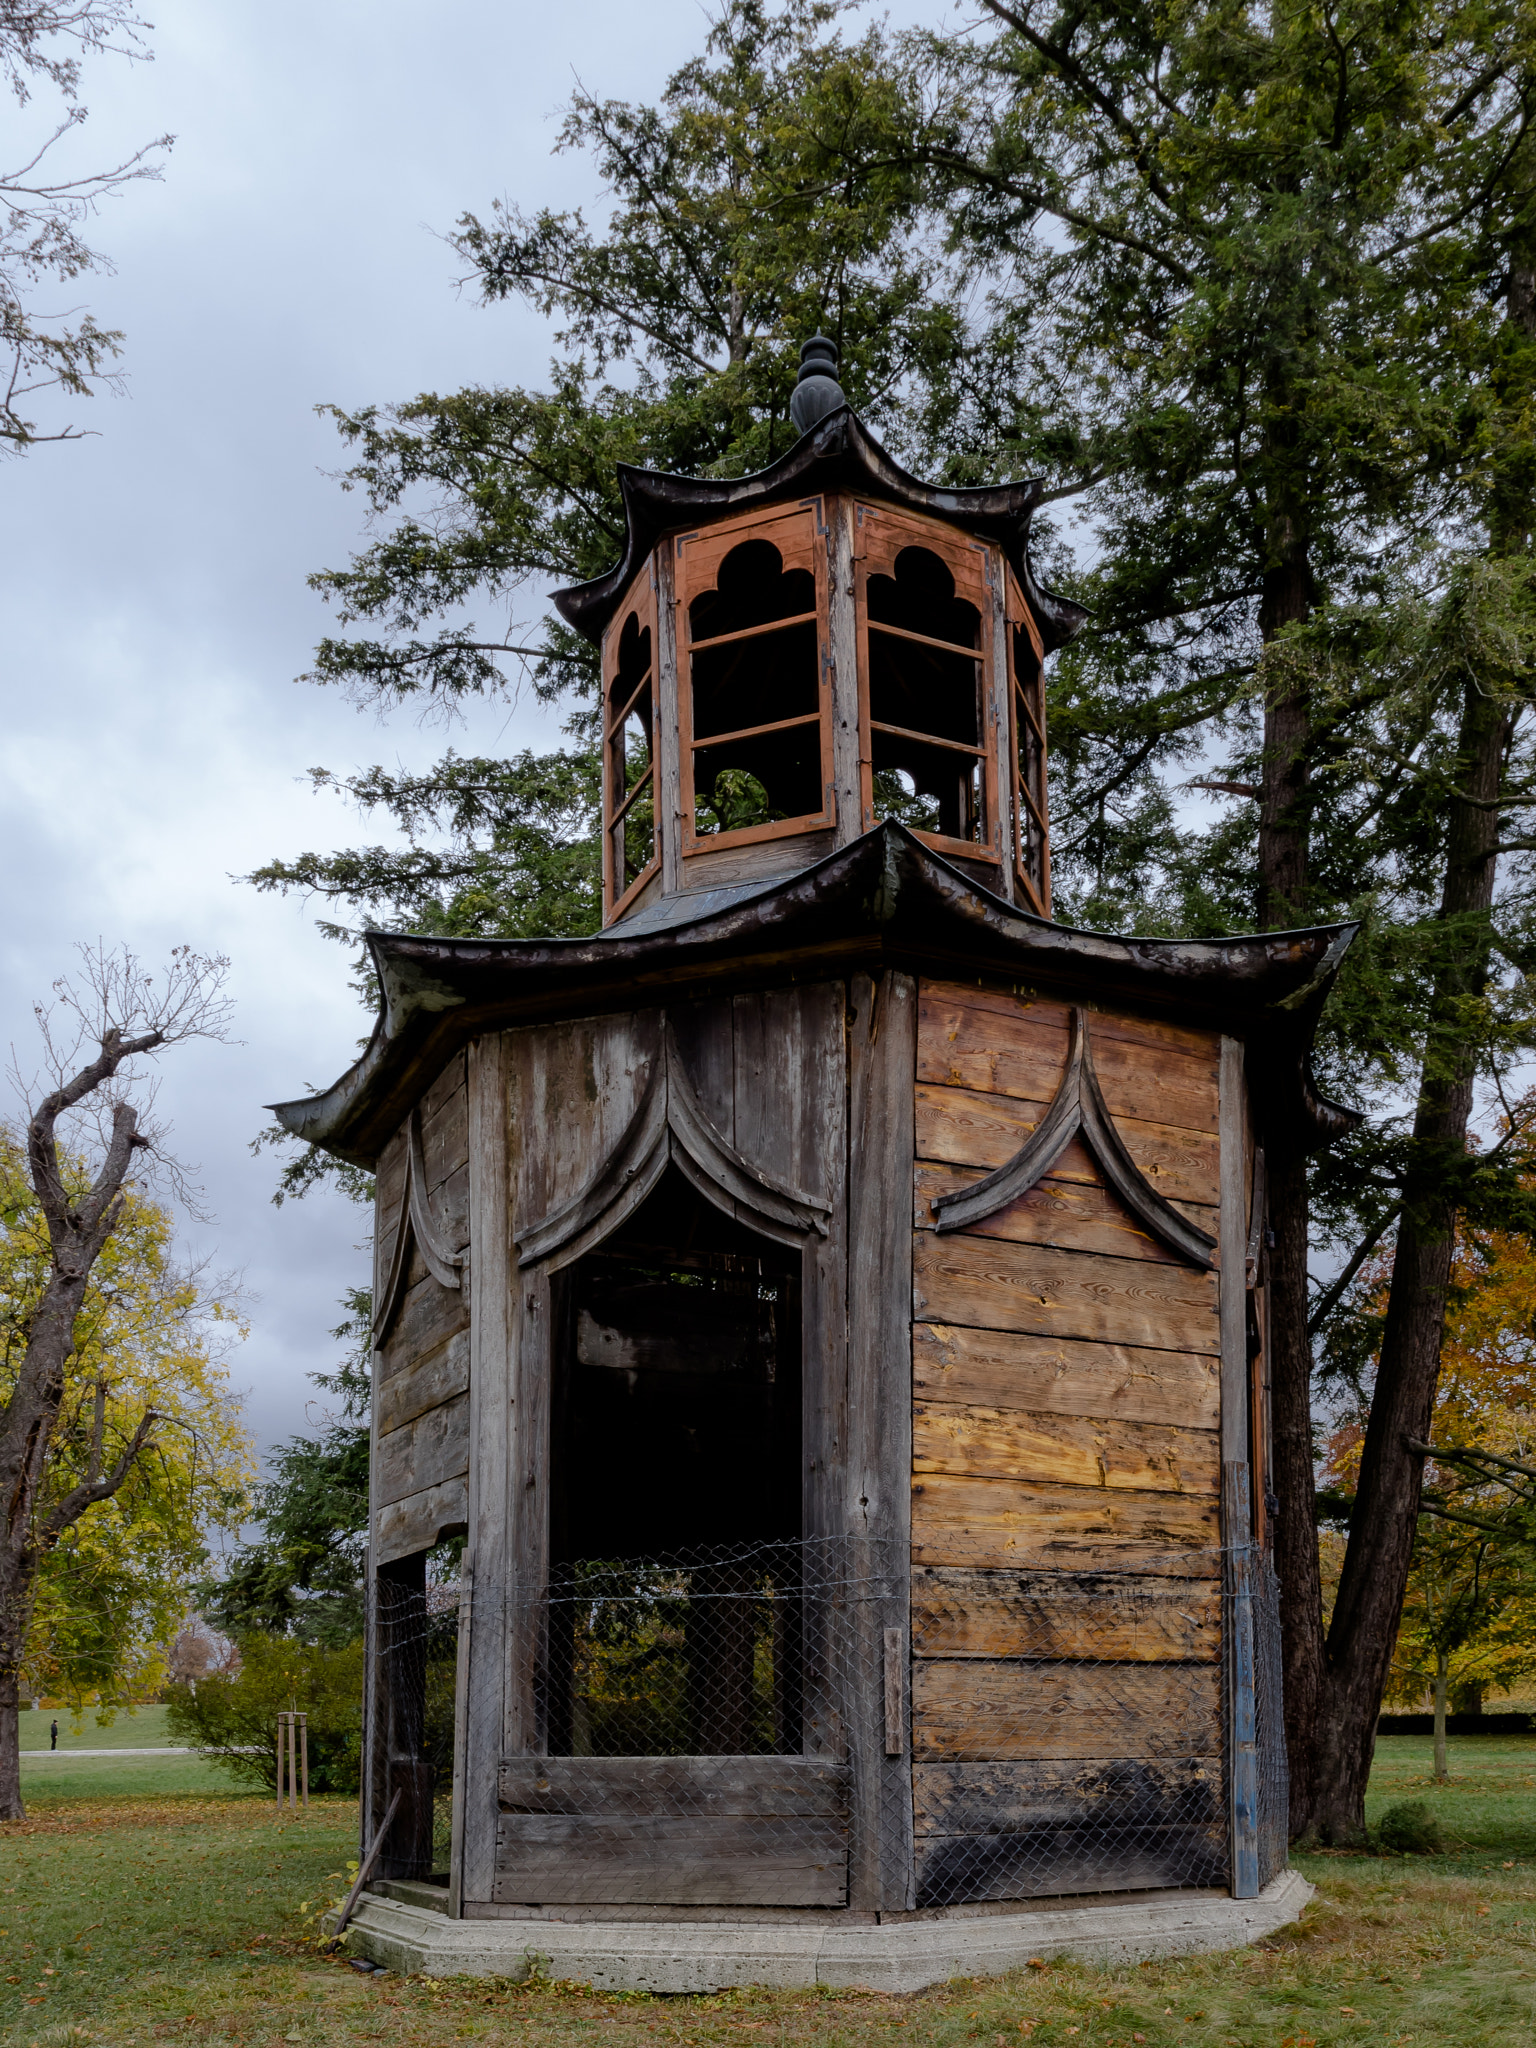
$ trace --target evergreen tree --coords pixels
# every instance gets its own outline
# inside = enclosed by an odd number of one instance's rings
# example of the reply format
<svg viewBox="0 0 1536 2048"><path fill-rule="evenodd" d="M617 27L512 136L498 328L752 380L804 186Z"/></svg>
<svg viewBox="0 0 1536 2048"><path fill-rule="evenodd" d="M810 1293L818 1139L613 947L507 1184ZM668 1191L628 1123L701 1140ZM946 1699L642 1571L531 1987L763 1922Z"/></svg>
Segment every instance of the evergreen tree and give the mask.
<svg viewBox="0 0 1536 2048"><path fill-rule="evenodd" d="M1530 645L1526 134L1530 8L1360 1L1323 10L1206 4L1170 16L1121 0L1060 11L990 1L995 37L841 38L831 5L734 0L654 109L575 99L561 140L594 155L613 207L600 229L574 214L465 216L456 243L488 302L515 295L553 320L559 351L546 391L473 391L336 414L376 536L351 566L316 577L347 631L323 643L314 676L376 705L452 703L526 682L570 712L570 752L503 762L448 757L423 778L372 771L339 785L409 841L270 864L257 884L317 891L343 912L450 933L584 932L597 922L592 651L552 618L516 625L527 596L606 568L620 542L616 463L739 475L787 448L794 342L819 325L840 340L849 397L911 467L956 482L1041 472L1060 524L1037 542L1094 618L1051 680L1055 870L1062 915L1124 927L1197 933L1367 915L1324 1034L1326 1077L1375 1113L1360 1135L1311 1170L1299 1154L1271 1159L1279 1556L1286 1593L1288 1714L1297 1831L1357 1833L1372 1730L1406 1575L1419 1480L1398 1426L1432 1400L1448 1219L1517 1201L1498 1154L1468 1163L1473 1086L1525 1039L1525 847L1496 828L1536 791L1519 693ZM1313 1513L1313 1341L1334 1375L1354 1372L1360 1309L1349 1282L1394 1231L1398 1256L1357 1513L1331 1631L1324 1635ZM1311 1201L1345 1272L1308 1303ZM1231 800L1214 827L1191 822L1180 783ZM485 634L466 615L489 603L510 622Z"/></svg>
<svg viewBox="0 0 1536 2048"><path fill-rule="evenodd" d="M317 1385L339 1403L315 1435L294 1437L271 1453L271 1476L256 1491L253 1515L263 1534L232 1552L220 1577L202 1588L202 1612L216 1627L242 1639L252 1633L288 1635L328 1648L340 1648L362 1638L364 1614L363 1586L369 1507L369 1423L372 1302L370 1291L359 1288L345 1297L346 1319L330 1334L349 1347L336 1373L314 1375Z"/></svg>

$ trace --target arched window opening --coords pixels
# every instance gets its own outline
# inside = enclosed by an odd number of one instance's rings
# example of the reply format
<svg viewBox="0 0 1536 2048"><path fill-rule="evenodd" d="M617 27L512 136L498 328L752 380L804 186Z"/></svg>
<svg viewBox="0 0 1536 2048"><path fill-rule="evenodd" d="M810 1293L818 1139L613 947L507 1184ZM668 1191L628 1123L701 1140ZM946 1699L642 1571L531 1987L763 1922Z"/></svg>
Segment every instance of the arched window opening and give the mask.
<svg viewBox="0 0 1536 2048"><path fill-rule="evenodd" d="M897 553L890 573L871 571L864 584L868 645L868 697L874 819L895 818L916 830L985 850L990 847L986 768L982 618L977 606L956 593L955 576L941 557L928 547L908 545Z"/></svg>
<svg viewBox="0 0 1536 2048"><path fill-rule="evenodd" d="M604 727L605 893L611 914L653 870L658 854L655 790L655 635L649 601L629 611L610 643L612 651L604 693ZM644 596L649 599L649 575Z"/></svg>
<svg viewBox="0 0 1536 2048"><path fill-rule="evenodd" d="M712 841L733 833L762 838L823 821L828 807L817 578L812 559L814 520L801 513L774 523L775 537L750 536L713 555L684 556L684 615L689 661L684 761L684 809L692 841Z"/></svg>
<svg viewBox="0 0 1536 2048"><path fill-rule="evenodd" d="M1042 915L1050 915L1050 879L1043 665L1023 621L1023 603L1015 588L1010 590L1009 656L1015 778L1016 865L1019 879L1032 908Z"/></svg>
<svg viewBox="0 0 1536 2048"><path fill-rule="evenodd" d="M552 1445L551 1574L545 1728L551 1756L796 1755L802 1749L799 1570L801 1439L800 1258L797 1251L758 1235L716 1209L673 1167L622 1230L559 1277Z"/></svg>

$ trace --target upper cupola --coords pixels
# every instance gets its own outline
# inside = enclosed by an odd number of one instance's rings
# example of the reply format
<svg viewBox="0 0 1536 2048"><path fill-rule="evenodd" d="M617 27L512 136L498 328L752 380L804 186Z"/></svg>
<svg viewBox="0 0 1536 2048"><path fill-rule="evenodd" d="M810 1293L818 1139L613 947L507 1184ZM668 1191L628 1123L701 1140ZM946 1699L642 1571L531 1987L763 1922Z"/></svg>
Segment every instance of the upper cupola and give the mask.
<svg viewBox="0 0 1536 2048"><path fill-rule="evenodd" d="M908 476L864 429L836 382L837 346L820 335L805 344L790 413L802 438L770 468L734 481L699 480L619 466L627 532L622 558L606 575L554 595L561 616L602 648L604 924L629 916L667 896L767 879L805 867L885 820L898 820L996 894L1044 917L1051 911L1042 659L1078 631L1086 613L1035 584L1026 547L1037 482L943 490Z"/></svg>

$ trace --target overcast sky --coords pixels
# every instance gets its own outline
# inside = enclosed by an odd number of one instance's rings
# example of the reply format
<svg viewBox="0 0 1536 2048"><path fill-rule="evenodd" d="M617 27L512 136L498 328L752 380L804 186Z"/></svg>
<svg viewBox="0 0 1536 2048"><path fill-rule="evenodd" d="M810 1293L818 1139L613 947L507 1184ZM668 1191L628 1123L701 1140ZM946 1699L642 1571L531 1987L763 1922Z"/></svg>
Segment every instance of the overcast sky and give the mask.
<svg viewBox="0 0 1536 2048"><path fill-rule="evenodd" d="M232 956L239 1047L191 1047L166 1060L164 1095L183 1155L200 1163L213 1221L186 1229L187 1244L244 1273L254 1327L234 1370L263 1446L304 1425L310 1371L331 1361L337 1296L366 1274L364 1215L325 1194L274 1209L272 1159L248 1154L265 1103L329 1082L350 1062L367 1024L348 988L345 954L314 931L315 907L260 896L232 879L271 856L373 836L335 799L311 795L302 771L433 757L445 738L398 718L386 729L297 678L328 620L305 574L344 561L360 540L360 504L330 481L340 445L314 407L382 402L477 381L538 382L549 356L548 334L534 316L456 295L454 257L439 238L461 212L507 194L525 205L591 201L590 173L581 158L550 156L556 114L577 70L598 93L648 98L700 41L704 17L692 0L584 0L559 8L443 0L425 9L396 0L160 0L150 65L89 64L75 166L97 169L167 129L178 137L162 184L140 185L106 206L94 232L117 272L76 289L100 320L127 331L128 394L73 407L99 437L0 463L0 735L9 805L0 1041L30 1057L33 1002L70 963L74 940L127 941L149 958L180 942ZM509 747L551 739L553 724L522 708L483 714L455 741ZM4 103L0 134L16 135L17 115Z"/></svg>

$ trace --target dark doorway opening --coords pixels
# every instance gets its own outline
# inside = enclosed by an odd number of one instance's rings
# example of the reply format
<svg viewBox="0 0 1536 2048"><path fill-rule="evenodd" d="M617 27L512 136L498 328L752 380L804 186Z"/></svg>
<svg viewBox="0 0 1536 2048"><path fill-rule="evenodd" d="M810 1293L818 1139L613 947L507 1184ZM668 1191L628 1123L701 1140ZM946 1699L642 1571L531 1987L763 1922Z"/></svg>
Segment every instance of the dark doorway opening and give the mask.
<svg viewBox="0 0 1536 2048"><path fill-rule="evenodd" d="M799 1252L758 1235L713 1207L673 1168L624 1228L560 1277L553 1414L551 1572L545 1659L546 1737L553 1755L765 1755L801 1752L801 1377Z"/></svg>

